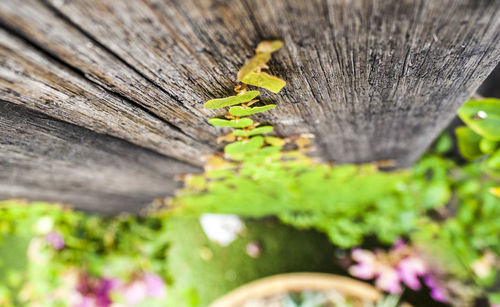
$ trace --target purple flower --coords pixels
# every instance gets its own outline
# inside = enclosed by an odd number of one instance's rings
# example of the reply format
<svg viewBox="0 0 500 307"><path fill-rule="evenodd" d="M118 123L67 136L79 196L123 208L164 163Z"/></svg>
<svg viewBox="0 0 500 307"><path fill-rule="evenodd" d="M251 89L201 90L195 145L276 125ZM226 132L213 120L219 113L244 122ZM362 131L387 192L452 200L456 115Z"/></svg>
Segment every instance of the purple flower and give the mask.
<svg viewBox="0 0 500 307"><path fill-rule="evenodd" d="M95 293L95 300L96 306L101 307L107 307L111 305L112 301L110 295L111 291L116 288L119 283L119 281L115 279L108 278L104 278L99 280L96 287L94 291Z"/></svg>
<svg viewBox="0 0 500 307"><path fill-rule="evenodd" d="M447 298L445 290L441 287L437 281L433 276L428 274L424 277L424 281L427 286L431 289L431 297L435 300L441 302L447 302Z"/></svg>
<svg viewBox="0 0 500 307"><path fill-rule="evenodd" d="M65 246L65 242L63 238L59 233L55 231L52 231L46 235L45 238L46 242L55 249L58 250L60 250L64 248Z"/></svg>
<svg viewBox="0 0 500 307"><path fill-rule="evenodd" d="M407 245L402 240L398 240L390 251L386 252L379 250L373 252L356 248L352 249L351 256L357 263L349 268L350 274L361 279L370 279L375 278L375 285L379 288L387 292L394 294L400 294L402 291L402 283L414 290L419 290L421 286L420 278L424 278L424 281L431 290L431 295L433 299L442 302L446 302L446 292L431 275L425 262L416 251Z"/></svg>

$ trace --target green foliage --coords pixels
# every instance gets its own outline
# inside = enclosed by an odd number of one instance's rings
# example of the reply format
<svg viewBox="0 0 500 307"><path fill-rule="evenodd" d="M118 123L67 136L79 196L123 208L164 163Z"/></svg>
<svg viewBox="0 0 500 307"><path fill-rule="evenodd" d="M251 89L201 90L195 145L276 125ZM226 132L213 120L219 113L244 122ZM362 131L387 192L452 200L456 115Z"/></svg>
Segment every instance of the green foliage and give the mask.
<svg viewBox="0 0 500 307"><path fill-rule="evenodd" d="M275 129L274 128L273 126L260 126L256 128L251 130L243 130L237 129L239 130L234 130L233 133L236 136L246 137L253 136L259 134L263 134L271 132Z"/></svg>
<svg viewBox="0 0 500 307"><path fill-rule="evenodd" d="M157 273L165 278L169 278L168 272L164 262L166 258L168 249L168 243L165 236L165 219L153 216L139 216L125 215L110 217L91 215L71 210L67 207L39 202L25 203L19 201L12 200L8 201L0 201L0 239L13 238L26 238L30 239L29 265L21 277L29 287L29 301L34 304L37 299L41 300L61 285L63 276L72 267L89 273L93 276L109 276L127 281L132 279L138 272L146 271ZM56 232L64 241L64 245L61 249L51 246L46 236ZM23 306L20 301L17 306Z"/></svg>
<svg viewBox="0 0 500 307"><path fill-rule="evenodd" d="M209 120L209 123L215 126L220 127L244 128L252 125L253 124L253 120L249 118L234 119L230 120L218 118L213 118Z"/></svg>
<svg viewBox="0 0 500 307"><path fill-rule="evenodd" d="M469 160L473 160L478 158L482 156L483 154L480 149L479 146L481 140L481 136L477 134L471 129L463 126L456 128L455 132L457 136L458 147L463 157Z"/></svg>
<svg viewBox="0 0 500 307"><path fill-rule="evenodd" d="M225 147L225 153L231 155L248 154L256 152L264 143L264 138L261 136L257 136L253 137L248 140L243 140L235 142L230 144Z"/></svg>
<svg viewBox="0 0 500 307"><path fill-rule="evenodd" d="M255 107L249 108L251 107L244 108L239 106L230 108L229 112L231 115L240 117L244 116L248 116L266 111L270 110L276 107L276 105L272 104L268 105L267 105L259 107Z"/></svg>
<svg viewBox="0 0 500 307"><path fill-rule="evenodd" d="M259 95L259 91L246 91L248 92L240 93L235 96L225 97L227 98L214 99L210 100L205 103L204 107L210 109L215 109L234 105L248 102L252 100L258 96Z"/></svg>
<svg viewBox="0 0 500 307"><path fill-rule="evenodd" d="M498 172L500 168L500 100L493 98L485 98L480 100L471 100L464 104L458 113L460 117L467 125L467 127L459 127L456 131L460 152L465 158L471 160L486 157L484 163L490 172Z"/></svg>
<svg viewBox="0 0 500 307"><path fill-rule="evenodd" d="M471 100L465 103L458 112L459 117L465 122L468 127L478 134L490 140L500 141L500 100L495 98L485 98L478 100Z"/></svg>

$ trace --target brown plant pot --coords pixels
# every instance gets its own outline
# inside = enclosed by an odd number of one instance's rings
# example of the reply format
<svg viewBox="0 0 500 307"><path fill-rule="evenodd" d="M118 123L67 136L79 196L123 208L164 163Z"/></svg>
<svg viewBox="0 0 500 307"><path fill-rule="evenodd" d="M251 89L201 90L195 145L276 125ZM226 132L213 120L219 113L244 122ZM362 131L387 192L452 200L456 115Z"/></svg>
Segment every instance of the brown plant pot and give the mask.
<svg viewBox="0 0 500 307"><path fill-rule="evenodd" d="M317 292L334 290L347 297L366 302L375 302L383 295L371 285L350 278L331 274L315 273L291 273L276 275L255 281L242 286L236 289L212 303L209 307L241 307L249 300L253 299L264 298L283 293L290 293L306 291L317 291Z"/></svg>

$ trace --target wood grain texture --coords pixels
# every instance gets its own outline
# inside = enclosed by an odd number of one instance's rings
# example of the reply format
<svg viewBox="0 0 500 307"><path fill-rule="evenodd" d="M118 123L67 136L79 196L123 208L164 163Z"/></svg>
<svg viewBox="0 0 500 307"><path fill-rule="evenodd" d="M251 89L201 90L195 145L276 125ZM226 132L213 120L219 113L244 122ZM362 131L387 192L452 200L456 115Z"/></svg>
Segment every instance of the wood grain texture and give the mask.
<svg viewBox="0 0 500 307"><path fill-rule="evenodd" d="M20 104L54 117L77 125L85 127L97 132L112 135L189 163L201 165L201 154L209 152L207 147L195 141L167 123L148 113L125 100L97 86L70 70L40 53L35 49L0 29L0 98L13 103Z"/></svg>
<svg viewBox="0 0 500 307"><path fill-rule="evenodd" d="M168 158L118 139L93 132L49 117L45 115L11 103L0 100L0 199L16 197L37 200L67 202L73 204L76 208L107 213L128 211L136 212L155 198L173 194L177 185L174 179L174 174L198 172L197 168Z"/></svg>
<svg viewBox="0 0 500 307"><path fill-rule="evenodd" d="M317 155L328 161L355 162L395 159L399 166L407 166L417 159L454 116L457 109L475 90L500 60L500 0L314 0L306 1L284 0L82 0L1 0L0 5L0 99L47 115L47 120L36 124L43 128L49 117L69 123L67 129L86 129L127 141L118 146L124 157L104 178L110 178L113 171L120 177L127 175L122 168L138 150L136 145L177 160L167 159L163 166L172 165L172 173L185 170L176 166L181 160L194 165L202 165L201 155L222 149L214 140L224 130L208 126L207 119L222 112L203 109L204 101L232 94L237 71L254 50L257 43L265 39L282 39L286 44L270 61L271 72L285 79L289 84L278 96L263 91L263 101L276 103L278 108L254 117L260 122L274 124L278 136L309 132L316 135ZM64 200L83 198L90 204L101 198L115 203L122 191L124 201L132 194L126 190L107 190L105 184L101 194L92 182L84 183L85 171L72 158L61 151L57 162L42 157L52 145L36 144L45 149L33 156L44 176L62 179L73 168L78 179L74 189L62 183L49 186L33 172L29 173L44 189L31 189L27 177L7 175L9 185L0 184L24 195L65 195ZM0 131L14 147L17 133L22 146L23 129ZM4 145L0 144L1 161L11 161L12 157ZM42 140L50 142L50 135L60 130L47 126ZM28 154L22 152L18 168L31 164ZM58 146L80 146L78 142L61 138ZM82 193L86 183L93 193ZM144 199L137 185L137 199Z"/></svg>
<svg viewBox="0 0 500 307"><path fill-rule="evenodd" d="M204 101L229 92L233 85L236 71L252 53L256 43L263 39L282 38L286 47L278 53L271 64L272 72L287 79L289 85L281 95L265 95L266 99L277 100L279 107L268 115L258 118L277 126L278 133L284 135L300 132L311 132L316 135L319 154L327 160L343 162L360 162L391 158L397 159L400 165L407 165L419 157L441 130L448 124L456 110L480 84L500 60L500 2L483 0L357 1L338 0L324 1L277 1L273 0L241 1L150 0L138 1L72 1L48 0L54 8L86 33L167 91L178 96L180 101L201 109Z"/></svg>

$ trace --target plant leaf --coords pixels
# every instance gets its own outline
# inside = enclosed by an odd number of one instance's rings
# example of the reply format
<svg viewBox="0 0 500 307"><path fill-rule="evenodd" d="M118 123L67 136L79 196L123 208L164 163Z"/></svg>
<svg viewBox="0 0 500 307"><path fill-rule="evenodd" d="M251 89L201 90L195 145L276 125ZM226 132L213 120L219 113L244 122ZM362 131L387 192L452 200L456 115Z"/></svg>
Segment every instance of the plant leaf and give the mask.
<svg viewBox="0 0 500 307"><path fill-rule="evenodd" d="M253 124L253 120L249 118L241 118L237 120L230 120L218 118L213 118L209 120L210 124L217 127L225 127L242 128L247 127Z"/></svg>
<svg viewBox="0 0 500 307"><path fill-rule="evenodd" d="M261 134L268 133L274 130L274 127L272 126L261 126L247 131L238 129L233 131L233 134L236 136L251 136Z"/></svg>
<svg viewBox="0 0 500 307"><path fill-rule="evenodd" d="M266 136L265 138L265 142L272 146L276 146L280 147L285 145L286 143L286 141L284 139L277 137L270 136Z"/></svg>
<svg viewBox="0 0 500 307"><path fill-rule="evenodd" d="M209 109L215 109L233 105L244 103L250 101L255 98L259 95L259 91L248 91L240 95L232 96L224 98L214 99L207 101L204 106Z"/></svg>
<svg viewBox="0 0 500 307"><path fill-rule="evenodd" d="M287 83L285 81L275 76L262 72L258 73L254 72L250 72L242 78L241 82L251 85L259 87L264 88L274 93L278 93Z"/></svg>
<svg viewBox="0 0 500 307"><path fill-rule="evenodd" d="M470 100L463 105L458 112L459 117L473 130L478 134L488 139L493 140L500 141L500 100L493 98L487 98L479 100Z"/></svg>
<svg viewBox="0 0 500 307"><path fill-rule="evenodd" d="M240 106L232 107L229 109L229 113L232 115L240 117L252 115L272 109L276 107L276 105L272 104L267 105L258 107L254 107L250 108L251 107L244 108Z"/></svg>
<svg viewBox="0 0 500 307"><path fill-rule="evenodd" d="M239 141L229 144L225 146L224 150L226 154L231 155L246 154L255 152L262 146L264 142L264 138L261 136L255 136L248 140Z"/></svg>
<svg viewBox="0 0 500 307"><path fill-rule="evenodd" d="M485 138L482 138L479 144L480 150L485 154L490 154L494 152L498 146L500 142Z"/></svg>
<svg viewBox="0 0 500 307"><path fill-rule="evenodd" d="M463 157L469 160L472 160L482 156L483 154L479 148L479 143L481 139L481 136L477 134L471 129L468 127L463 126L456 128L455 132L457 136L458 146L459 150Z"/></svg>
<svg viewBox="0 0 500 307"><path fill-rule="evenodd" d="M258 44L256 51L258 53L270 53L274 52L278 50L283 46L283 42L279 40L275 40L273 41L264 41Z"/></svg>
<svg viewBox="0 0 500 307"><path fill-rule="evenodd" d="M500 169L500 149L499 149L486 161L488 167L496 169Z"/></svg>
<svg viewBox="0 0 500 307"><path fill-rule="evenodd" d="M248 60L246 62L243 67L240 68L237 75L237 81L240 82L250 73L251 73L264 66L269 61L271 57L271 53L267 52L265 53L259 53L254 56Z"/></svg>

